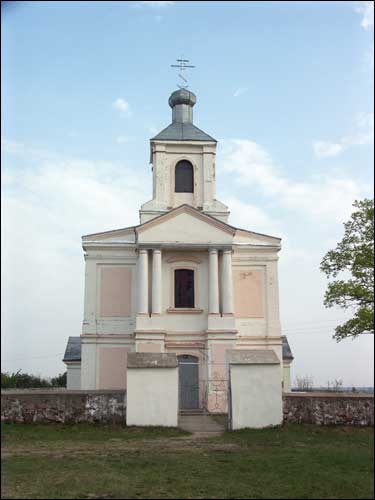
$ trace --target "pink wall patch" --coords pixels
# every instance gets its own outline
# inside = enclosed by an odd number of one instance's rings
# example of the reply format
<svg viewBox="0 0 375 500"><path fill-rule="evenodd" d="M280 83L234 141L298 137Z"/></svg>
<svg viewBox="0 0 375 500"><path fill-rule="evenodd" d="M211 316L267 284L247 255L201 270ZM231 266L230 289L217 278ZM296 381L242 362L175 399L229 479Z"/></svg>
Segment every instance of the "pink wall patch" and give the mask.
<svg viewBox="0 0 375 500"><path fill-rule="evenodd" d="M235 270L233 274L234 282L234 297L235 315L238 317L251 318L249 317L260 318L264 317L263 293L264 287L263 283L264 275L261 270L256 270L251 269L247 270Z"/></svg>
<svg viewBox="0 0 375 500"><path fill-rule="evenodd" d="M141 343L138 348L138 352L151 353L160 353L161 351L161 345L156 343Z"/></svg>
<svg viewBox="0 0 375 500"><path fill-rule="evenodd" d="M131 306L132 308L131 297L132 271L130 267L124 266L102 266L101 271L100 308L100 313L102 317L122 317L131 315Z"/></svg>
<svg viewBox="0 0 375 500"><path fill-rule="evenodd" d="M101 347L99 350L99 389L119 389L123 390L126 389L127 354L129 352L129 348L125 347Z"/></svg>

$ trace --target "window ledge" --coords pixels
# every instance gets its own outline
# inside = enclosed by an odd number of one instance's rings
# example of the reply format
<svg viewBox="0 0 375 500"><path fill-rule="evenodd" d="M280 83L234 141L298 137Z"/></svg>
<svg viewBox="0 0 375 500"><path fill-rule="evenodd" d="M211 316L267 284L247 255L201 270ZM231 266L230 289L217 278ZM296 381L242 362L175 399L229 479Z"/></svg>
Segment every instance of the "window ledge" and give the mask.
<svg viewBox="0 0 375 500"><path fill-rule="evenodd" d="M203 313L203 309L197 308L177 308L171 307L167 309L167 313L178 314L199 314Z"/></svg>

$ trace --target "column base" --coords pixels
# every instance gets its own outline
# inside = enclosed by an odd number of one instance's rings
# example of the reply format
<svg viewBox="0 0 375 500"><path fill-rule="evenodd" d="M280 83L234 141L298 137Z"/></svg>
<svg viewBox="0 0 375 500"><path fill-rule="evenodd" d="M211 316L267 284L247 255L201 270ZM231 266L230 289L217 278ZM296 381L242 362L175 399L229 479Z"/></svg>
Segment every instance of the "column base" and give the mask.
<svg viewBox="0 0 375 500"><path fill-rule="evenodd" d="M162 328L163 320L163 315L161 314L157 314L153 313L152 315L146 314L138 314L136 318L136 325L135 330L151 330L160 329Z"/></svg>
<svg viewBox="0 0 375 500"><path fill-rule="evenodd" d="M225 315L221 316L220 314L209 314L208 317L207 329L210 330L231 330L235 329L236 325L235 324L235 319L233 315L228 315L230 316Z"/></svg>

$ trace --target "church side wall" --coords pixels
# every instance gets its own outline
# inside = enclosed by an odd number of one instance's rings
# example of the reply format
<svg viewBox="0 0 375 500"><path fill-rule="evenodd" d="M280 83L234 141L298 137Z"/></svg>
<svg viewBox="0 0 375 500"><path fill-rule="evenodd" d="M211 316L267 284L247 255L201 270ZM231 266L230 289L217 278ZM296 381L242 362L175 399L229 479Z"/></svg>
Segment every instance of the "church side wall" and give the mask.
<svg viewBox="0 0 375 500"><path fill-rule="evenodd" d="M81 340L81 357L82 361L81 374L81 386L83 390L102 389L126 389L126 367L127 353L135 349L133 334L135 326L136 308L136 256L134 248L89 251L86 257L85 288L85 302L84 319Z"/></svg>
<svg viewBox="0 0 375 500"><path fill-rule="evenodd" d="M233 256L233 273L234 303L236 322L236 326L241 337L271 337L280 336L279 303L278 296L277 253L266 254L262 251L258 253L250 249L235 249Z"/></svg>
<svg viewBox="0 0 375 500"><path fill-rule="evenodd" d="M238 331L236 342L236 348L240 349L253 348L269 348L274 350L280 360L282 369L282 350L281 331L279 315L279 292L278 287L277 252L242 247L235 249L233 256L233 275L235 324Z"/></svg>
<svg viewBox="0 0 375 500"><path fill-rule="evenodd" d="M69 363L67 366L67 379L66 388L69 390L80 390L81 388L81 364L82 363L79 362L75 363Z"/></svg>
<svg viewBox="0 0 375 500"><path fill-rule="evenodd" d="M84 317L82 334L103 334L132 333L135 327L136 305L136 256L135 247L131 249L112 251L90 252L86 257L85 284Z"/></svg>

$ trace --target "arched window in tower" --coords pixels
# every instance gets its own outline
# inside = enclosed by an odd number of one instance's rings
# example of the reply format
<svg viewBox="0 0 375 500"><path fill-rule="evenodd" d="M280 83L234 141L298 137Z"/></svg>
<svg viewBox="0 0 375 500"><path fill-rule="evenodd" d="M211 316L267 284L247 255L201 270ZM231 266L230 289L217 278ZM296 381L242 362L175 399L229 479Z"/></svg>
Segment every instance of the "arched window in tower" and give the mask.
<svg viewBox="0 0 375 500"><path fill-rule="evenodd" d="M180 193L194 193L194 179L193 166L189 161L185 160L180 160L177 164L175 168L175 192Z"/></svg>
<svg viewBox="0 0 375 500"><path fill-rule="evenodd" d="M194 271L190 269L178 269L174 271L175 283L175 308L195 308L194 285Z"/></svg>

